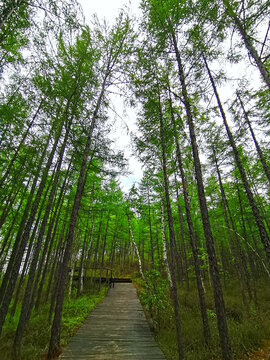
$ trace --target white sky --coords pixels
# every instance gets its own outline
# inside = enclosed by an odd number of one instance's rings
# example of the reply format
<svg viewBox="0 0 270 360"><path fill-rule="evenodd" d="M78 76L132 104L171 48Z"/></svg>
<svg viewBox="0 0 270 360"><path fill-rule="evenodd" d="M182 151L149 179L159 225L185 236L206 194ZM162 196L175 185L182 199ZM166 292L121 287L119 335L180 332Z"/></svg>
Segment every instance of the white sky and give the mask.
<svg viewBox="0 0 270 360"><path fill-rule="evenodd" d="M98 18L101 20L104 18L112 23L117 16L121 8L127 5L131 8L133 12L137 11L140 1L141 0L95 0L97 1L89 0L78 0L82 7L85 15L86 21L91 18L92 14L97 14Z"/></svg>
<svg viewBox="0 0 270 360"><path fill-rule="evenodd" d="M124 114L123 111L122 100L115 98L114 103L115 109L120 116L119 118L116 118L115 128L112 132L112 138L116 140L115 143L117 149L124 150L125 157L129 160L129 169L132 175L126 176L120 176L121 187L127 192L134 182L140 181L142 174L141 164L131 155L131 147L130 136L127 132L127 125L130 131L135 131L136 127L135 124L136 120L136 116L134 111L127 109ZM93 14L96 14L100 20L106 19L112 25L120 10L120 9L127 5L130 8L132 13L137 13L139 8L140 0L98 0L94 1L90 0L78 0L82 7L86 22L90 22ZM116 116L112 112L112 116Z"/></svg>

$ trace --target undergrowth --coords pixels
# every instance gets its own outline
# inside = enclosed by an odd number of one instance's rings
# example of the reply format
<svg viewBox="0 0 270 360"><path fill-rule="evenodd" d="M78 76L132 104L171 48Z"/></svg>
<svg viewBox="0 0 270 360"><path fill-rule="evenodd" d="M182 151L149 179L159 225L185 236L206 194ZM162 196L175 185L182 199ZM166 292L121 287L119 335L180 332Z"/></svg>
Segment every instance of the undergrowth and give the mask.
<svg viewBox="0 0 270 360"><path fill-rule="evenodd" d="M263 344L263 340L270 339L270 295L267 282L262 280L257 283L258 307L252 301L245 305L243 304L239 287L235 281L230 281L224 290L224 294L229 332L234 359L242 359ZM210 345L206 346L204 342L202 325L197 293L196 284L192 282L189 292L184 286L180 286L179 295L182 334L187 360L217 360L221 359L221 354L220 350L216 316L213 297L211 288L207 287L206 292L206 302L208 315L212 337ZM136 279L138 293L148 318L154 331L154 335L156 339L168 360L173 360L178 359L174 314L169 295L168 284L164 288L164 282L160 274L147 274L148 287L148 290L141 280ZM153 289L159 282L164 289L159 288L154 296ZM159 275L161 281L157 280Z"/></svg>
<svg viewBox="0 0 270 360"><path fill-rule="evenodd" d="M47 351L50 338L51 323L48 322L49 306L45 305L40 307L38 313L33 312L28 326L26 327L22 343L21 354L20 360L38 360ZM104 285L99 292L83 295L78 298L73 298L69 301L65 299L63 310L61 333L61 345L65 346L88 315L101 300L103 299L107 292L107 289ZM12 359L11 355L14 336L20 313L20 307L19 305L13 318L7 317L3 330L0 342L0 360L8 360Z"/></svg>

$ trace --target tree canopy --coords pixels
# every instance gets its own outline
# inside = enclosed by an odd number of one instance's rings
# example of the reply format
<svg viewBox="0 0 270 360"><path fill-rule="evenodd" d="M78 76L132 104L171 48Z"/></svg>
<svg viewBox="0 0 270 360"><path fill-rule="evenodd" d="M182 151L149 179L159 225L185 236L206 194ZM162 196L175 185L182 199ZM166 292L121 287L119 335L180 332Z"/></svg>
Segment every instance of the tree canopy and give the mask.
<svg viewBox="0 0 270 360"><path fill-rule="evenodd" d="M47 359L60 355L66 310L70 303L101 289L102 278L113 272L119 276L131 276L136 283L140 296L165 353L171 359L230 359L243 357L244 349L252 350L270 335L269 310L270 244L270 174L269 127L270 49L269 0L237 1L218 0L210 1L142 0L137 18L132 17L126 9L121 9L112 26L94 17L86 23L79 1L33 0L0 2L0 131L0 279L0 353L8 359L35 359L45 348ZM140 160L144 173L140 182L125 191L119 179L122 174L128 174L128 163L124 150L117 151L111 136L114 119L111 110L116 89L134 109L137 127L131 136L134 155ZM46 334L35 354L29 355L27 340L29 330L42 316L46 317ZM166 333L171 334L170 345L166 345ZM192 301L189 310L184 310L188 300Z"/></svg>

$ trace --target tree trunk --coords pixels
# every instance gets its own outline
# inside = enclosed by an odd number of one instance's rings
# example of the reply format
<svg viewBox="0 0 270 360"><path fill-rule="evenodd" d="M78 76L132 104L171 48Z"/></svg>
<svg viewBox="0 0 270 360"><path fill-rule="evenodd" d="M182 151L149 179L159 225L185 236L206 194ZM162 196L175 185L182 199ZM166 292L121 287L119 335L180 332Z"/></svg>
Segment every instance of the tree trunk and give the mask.
<svg viewBox="0 0 270 360"><path fill-rule="evenodd" d="M86 241L88 233L89 221L90 215L90 211L87 218L87 223L85 231L83 245L81 255L79 271L78 276L77 296L77 298L82 294L83 290L84 278L83 280L84 274L84 261L85 255Z"/></svg>
<svg viewBox="0 0 270 360"><path fill-rule="evenodd" d="M24 281L24 277L27 273L29 271L27 270L31 271L31 267L30 266L30 270L29 270L30 263L31 258L33 250L33 246L36 234L39 224L44 204L49 188L49 186L48 186L44 195L44 197L41 205L39 211L35 224L34 228L31 235L30 240L28 244L28 247L26 255L24 259L24 264L23 269L21 275L19 284L17 288L14 300L13 305L10 312L12 316L14 315L16 310L17 304L19 297L20 292L22 288L22 285Z"/></svg>
<svg viewBox="0 0 270 360"><path fill-rule="evenodd" d="M109 224L110 218L110 213L109 211L108 216L104 237L104 238L101 250L101 261L99 261L100 265L100 272L99 287L99 291L101 287L101 281L102 273L104 265L104 258L106 247L107 237Z"/></svg>
<svg viewBox="0 0 270 360"><path fill-rule="evenodd" d="M268 180L269 185L270 187L270 171L260 146L257 140L250 122L248 115L246 111L243 103L239 94L238 92L237 95L237 96L244 114L245 119L247 124L248 124L249 129L254 143L261 162L266 176Z"/></svg>
<svg viewBox="0 0 270 360"><path fill-rule="evenodd" d="M62 193L59 195L59 199L55 209L57 213L53 216L50 221L42 256L40 260L36 281L34 286L34 290L37 294L35 304L35 310L37 311L39 307L41 299L42 292L45 280L48 270L51 255L55 239L62 207L64 201L64 197ZM35 292L33 295L33 301L35 298ZM66 186L64 182L63 188ZM58 206L59 208L58 212L57 212ZM46 264L43 266L44 262ZM54 225L54 230L53 228Z"/></svg>
<svg viewBox="0 0 270 360"><path fill-rule="evenodd" d="M269 89L270 87L270 77L266 67L260 57L253 45L251 37L246 33L246 31L245 27L241 22L239 18L235 12L234 11L231 5L229 0L223 0L223 2L229 16L230 16L241 35L245 45L250 54L254 60L260 72L263 79L268 87Z"/></svg>
<svg viewBox="0 0 270 360"><path fill-rule="evenodd" d="M224 216L225 223L229 240L229 242L231 250L233 256L234 264L236 271L240 284L241 291L243 302L247 309L247 304L246 300L244 282L245 284L245 274L243 273L243 269L239 261L239 251L237 251L237 248L231 231L227 212L226 199L225 192L224 190L220 172L216 156L215 150L213 147L213 155L217 172L220 190ZM238 248L241 247L241 244L238 244Z"/></svg>
<svg viewBox="0 0 270 360"><path fill-rule="evenodd" d="M184 353L183 342L181 331L181 325L179 307L177 290L176 267L176 245L175 234L173 224L173 219L170 200L169 189L169 185L167 173L166 154L165 144L164 127L163 117L160 100L159 98L159 110L160 132L160 136L162 152L162 165L164 184L164 191L165 195L167 212L170 241L171 261L171 274L172 286L170 289L174 307L175 318L177 334L178 352L179 359L184 359L185 355Z"/></svg>
<svg viewBox="0 0 270 360"><path fill-rule="evenodd" d="M0 335L5 319L15 286L24 252L36 213L45 184L48 172L51 164L58 140L57 138L48 160L46 167L43 172L42 178L32 207L30 215L27 222L28 214L35 189L39 176L39 170L33 182L31 191L26 205L13 248L9 263L1 287L0 328ZM43 154L42 154L38 168L40 170L45 153L49 143L49 135Z"/></svg>
<svg viewBox="0 0 270 360"><path fill-rule="evenodd" d="M143 270L142 265L142 263L138 248L135 241L132 230L129 215L127 211L127 216L129 228L129 230L132 242L134 248L137 256L138 261L139 269L140 274L143 280L146 281Z"/></svg>
<svg viewBox="0 0 270 360"><path fill-rule="evenodd" d="M254 257L251 253L250 249L248 245L248 240L247 233L244 216L242 204L242 201L238 184L237 182L237 191L239 206L241 217L241 222L243 233L244 241L245 247L246 245L246 250L248 257L251 271L252 275L252 282L253 296L255 304L257 304L257 293L256 288L257 284L256 283L257 274L256 261L255 262Z"/></svg>
<svg viewBox="0 0 270 360"><path fill-rule="evenodd" d="M65 150L69 134L72 119L70 120L66 132L64 140L62 144L61 149L59 155L57 168L54 176L52 185L49 197L48 202L39 231L37 242L34 251L34 253L29 272L29 275L27 285L24 296L20 317L15 336L13 346L13 350L16 358L20 351L20 346L23 334L24 328L27 324L31 313L31 309L33 292L33 288L36 270L37 265L40 253L42 247L42 243L50 213L54 199L56 191ZM43 197L46 198L46 195Z"/></svg>
<svg viewBox="0 0 270 360"><path fill-rule="evenodd" d="M184 232L184 223L182 210L180 204L180 200L178 188L177 184L176 175L175 177L176 195L177 199L177 203L178 213L180 228L180 234L182 249L182 254L184 263L184 267L183 272L185 275L186 286L188 291L190 290L189 278L188 269L188 264L187 259L186 248Z"/></svg>
<svg viewBox="0 0 270 360"><path fill-rule="evenodd" d="M85 181L86 173L86 167L90 148L92 140L92 136L95 125L101 105L105 91L106 82L109 75L109 73L106 73L102 85L101 90L93 115L90 128L85 147L77 187L73 207L70 219L69 231L66 240L66 246L63 261L61 267L60 279L57 294L57 300L55 308L54 320L52 325L50 342L48 354L48 359L51 359L59 354L60 346L60 330L62 311L63 304L64 298L65 284L68 273L68 265L70 260L74 233L78 213L83 193Z"/></svg>
<svg viewBox="0 0 270 360"><path fill-rule="evenodd" d="M234 139L227 122L226 116L221 103L214 80L211 73L206 60L204 56L204 61L209 77L211 83L215 94L218 105L223 121L224 125L226 129L230 144L233 150L234 158L241 176L241 177L252 211L254 217L258 227L262 243L264 246L266 254L268 265L270 268L270 240L268 235L262 218L256 203L249 185L248 181L241 159Z"/></svg>
<svg viewBox="0 0 270 360"><path fill-rule="evenodd" d="M174 287L173 286L172 280L171 278L171 274L169 266L167 251L167 247L166 234L165 228L164 209L164 201L162 196L161 213L161 232L162 242L163 256L163 260L165 267L167 275L169 282L170 288Z"/></svg>
<svg viewBox="0 0 270 360"><path fill-rule="evenodd" d="M0 180L0 189L3 184L8 176L11 169L15 161L20 150L23 145L28 134L41 108L43 101L42 99L40 102L40 103L32 120L28 126L27 130L26 131L23 136L23 137L10 162L3 176ZM1 25L0 27L1 29Z"/></svg>
<svg viewBox="0 0 270 360"><path fill-rule="evenodd" d="M74 273L75 272L76 260L77 255L78 254L74 253L72 258L71 261L71 270L69 276L69 280L68 293L67 297L69 301L71 300L72 292L72 288Z"/></svg>
<svg viewBox="0 0 270 360"><path fill-rule="evenodd" d="M207 309L206 305L204 288L202 280L202 276L200 268L200 261L198 253L191 214L188 186L184 170L182 156L180 149L179 141L178 141L176 124L173 109L171 100L170 99L171 118L173 123L174 135L176 147L176 152L178 165L182 181L183 187L183 191L184 199L187 221L188 224L190 241L193 255L197 286L201 312L203 327L204 338L207 345L211 339L211 335L210 330L207 313Z"/></svg>
<svg viewBox="0 0 270 360"><path fill-rule="evenodd" d="M10 193L6 201L5 199L3 202L5 205L2 212L0 220L0 229L4 223L7 217L10 213L10 211L14 205L17 196L21 190L21 185L19 180L19 186L15 187L15 189L10 190ZM29 185L29 180L28 183Z"/></svg>
<svg viewBox="0 0 270 360"><path fill-rule="evenodd" d="M148 216L149 232L150 238L151 256L151 264L154 269L155 266L154 254L153 237L152 229L151 216L151 211L150 200L149 187L147 187L148 206Z"/></svg>
<svg viewBox="0 0 270 360"><path fill-rule="evenodd" d="M66 186L71 167L72 161L70 161L68 168L66 172L64 181L60 191L53 213L51 213L51 217L49 222L48 229L44 246L41 258L39 261L38 269L33 291L32 300L33 301L35 300L35 296L37 291L37 297L35 305L35 309L38 309L41 296L42 290L47 272L47 269L56 233L63 203L66 191ZM70 207L68 202L67 209ZM42 271L43 273L41 277Z"/></svg>
<svg viewBox="0 0 270 360"><path fill-rule="evenodd" d="M197 186L200 207L204 232L206 243L206 247L208 255L211 279L213 288L216 312L217 315L218 327L223 360L232 360L232 355L228 331L225 307L217 260L214 244L214 241L211 229L207 206L201 169L201 165L199 155L194 123L188 94L186 86L184 71L174 31L172 33L172 40L175 51L179 74L187 117L191 142Z"/></svg>
<svg viewBox="0 0 270 360"><path fill-rule="evenodd" d="M24 192L24 193L21 197L20 202L15 214L9 227L9 229L5 237L2 242L1 246L0 255L0 259L2 258L3 252L4 252L8 241L11 233L14 227L16 221L19 214L24 201L26 197L26 192ZM28 187L30 183L30 177L25 188L28 189ZM1 270L1 266L0 268Z"/></svg>

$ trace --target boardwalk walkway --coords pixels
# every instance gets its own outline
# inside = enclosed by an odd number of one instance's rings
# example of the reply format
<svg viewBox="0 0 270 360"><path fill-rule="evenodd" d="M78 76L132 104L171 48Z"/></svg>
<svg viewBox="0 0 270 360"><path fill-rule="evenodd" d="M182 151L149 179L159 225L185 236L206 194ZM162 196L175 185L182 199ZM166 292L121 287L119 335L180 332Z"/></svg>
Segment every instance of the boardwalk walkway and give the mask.
<svg viewBox="0 0 270 360"><path fill-rule="evenodd" d="M127 283L119 284L115 284L115 288L110 289L108 294L91 313L64 351L59 359L74 360L87 360L91 359L100 360L149 360L165 360L165 356L158 347L151 333L133 284Z"/></svg>

